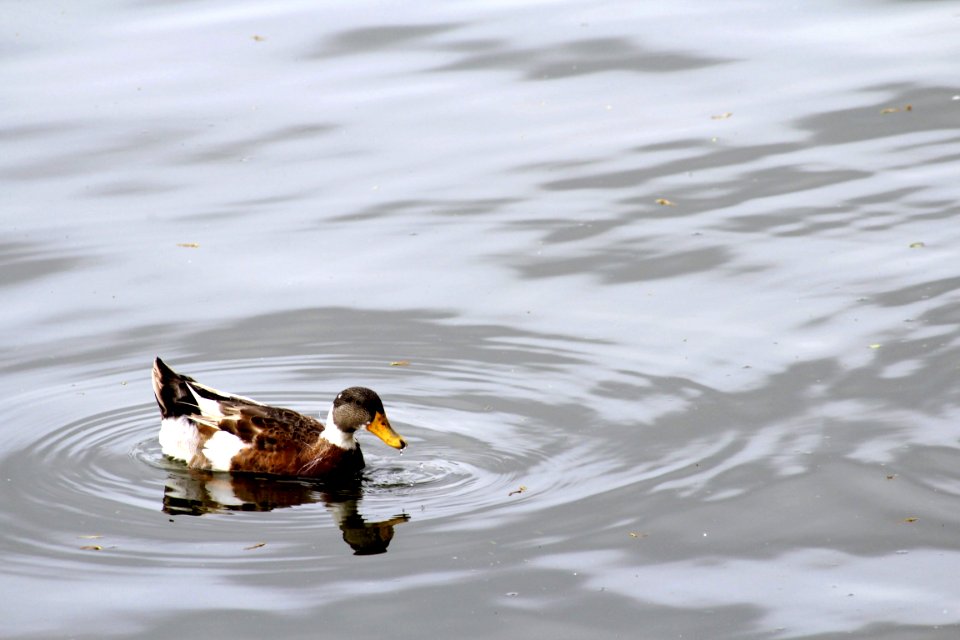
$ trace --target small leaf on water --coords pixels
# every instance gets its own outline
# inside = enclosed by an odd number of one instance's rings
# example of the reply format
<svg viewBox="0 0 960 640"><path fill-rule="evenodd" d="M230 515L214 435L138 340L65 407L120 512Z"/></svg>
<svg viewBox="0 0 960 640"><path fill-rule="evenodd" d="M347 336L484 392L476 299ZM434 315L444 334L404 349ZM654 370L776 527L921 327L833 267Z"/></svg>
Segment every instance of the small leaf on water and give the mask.
<svg viewBox="0 0 960 640"><path fill-rule="evenodd" d="M869 347L870 349L875 350L880 349L882 345L878 343L873 343L875 344L870 344Z"/></svg>
<svg viewBox="0 0 960 640"><path fill-rule="evenodd" d="M407 360L397 360L399 361L394 361L390 362L390 366L395 367L400 367L409 366L410 364L411 363Z"/></svg>
<svg viewBox="0 0 960 640"><path fill-rule="evenodd" d="M731 112L724 112L724 113L713 115L712 114L711 119L715 120L719 120L728 119L734 114Z"/></svg>
<svg viewBox="0 0 960 640"><path fill-rule="evenodd" d="M244 550L252 550L257 549L263 547L268 543L265 542L259 542L255 544L248 547L245 547Z"/></svg>
<svg viewBox="0 0 960 640"><path fill-rule="evenodd" d="M880 114L884 115L902 112L907 112L912 111L912 104L908 104L902 107L888 107L880 110Z"/></svg>
<svg viewBox="0 0 960 640"><path fill-rule="evenodd" d="M252 38L253 40L258 42L262 42L266 40L266 37L259 35L253 35Z"/></svg>
<svg viewBox="0 0 960 640"><path fill-rule="evenodd" d="M914 242L909 245L909 248L914 249L920 248L924 248L925 247L925 243L921 241L917 241L919 242Z"/></svg>
<svg viewBox="0 0 960 640"><path fill-rule="evenodd" d="M103 536L99 534L94 534L90 535L82 535L78 536L78 538L83 539L101 539Z"/></svg>
<svg viewBox="0 0 960 640"><path fill-rule="evenodd" d="M184 248L199 248L199 243L193 242L185 242L183 243L177 243L176 246Z"/></svg>
<svg viewBox="0 0 960 640"><path fill-rule="evenodd" d="M658 205L665 206L675 206L677 205L673 202L667 199L663 198L659 198L655 201Z"/></svg>
<svg viewBox="0 0 960 640"><path fill-rule="evenodd" d="M519 488L508 493L508 496L512 496L516 494L520 494L524 493L527 489L527 487L523 485L522 484Z"/></svg>
<svg viewBox="0 0 960 640"><path fill-rule="evenodd" d="M79 548L82 550L90 550L99 551L103 549L103 547L99 545L86 545Z"/></svg>
<svg viewBox="0 0 960 640"><path fill-rule="evenodd" d="M908 523L913 523L917 521L919 519L916 517L908 517L903 520L903 522Z"/></svg>

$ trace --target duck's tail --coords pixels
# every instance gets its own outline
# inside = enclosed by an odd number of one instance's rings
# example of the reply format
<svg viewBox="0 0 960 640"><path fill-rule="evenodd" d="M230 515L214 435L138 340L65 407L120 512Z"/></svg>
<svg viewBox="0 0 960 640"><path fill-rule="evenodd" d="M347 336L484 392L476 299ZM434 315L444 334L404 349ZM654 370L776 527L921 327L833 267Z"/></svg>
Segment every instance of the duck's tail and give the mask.
<svg viewBox="0 0 960 640"><path fill-rule="evenodd" d="M198 414L200 410L196 397L187 382L194 382L193 378L175 372L158 357L154 360L153 371L153 385L155 396L163 418L173 418Z"/></svg>
<svg viewBox="0 0 960 640"><path fill-rule="evenodd" d="M175 372L158 357L154 360L153 373L153 385L156 399L163 419L185 417L207 423L217 428L216 421L224 417L224 411L236 404L261 405L250 398L225 393L197 382L194 378Z"/></svg>

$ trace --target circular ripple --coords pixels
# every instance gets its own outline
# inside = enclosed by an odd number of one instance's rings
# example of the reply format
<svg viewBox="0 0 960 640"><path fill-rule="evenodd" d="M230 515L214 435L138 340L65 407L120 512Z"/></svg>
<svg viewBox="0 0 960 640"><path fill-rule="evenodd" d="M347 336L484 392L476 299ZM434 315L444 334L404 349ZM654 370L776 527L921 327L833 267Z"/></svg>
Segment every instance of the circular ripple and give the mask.
<svg viewBox="0 0 960 640"><path fill-rule="evenodd" d="M156 438L159 417L148 384L125 385L122 378L145 378L149 369L45 391L66 401L40 407L46 429L22 437L16 452L4 459L6 513L18 515L6 529L17 558L42 558L53 573L69 561L87 562L91 551L111 551L97 558L135 558L139 563L195 563L197 536L217 532L202 548L205 564L216 564L219 547L237 548L229 536L248 542L251 535L292 542L307 533L315 540L326 530L339 528L351 547L367 539L392 535L384 530L412 519L422 522L440 519L445 526L521 499L520 484L546 457L523 425L524 417L490 406L501 398L515 405L530 401L531 386L505 369L488 366L481 370L438 362L421 362L416 371L385 367L383 362L361 362L332 359L283 358L272 361L234 361L202 365L174 362L174 366L214 386L249 395L270 403L320 413L339 388L358 381L383 390L391 420L411 445L402 454L386 448L368 433L361 435L368 467L359 493L343 497L306 482L195 473L162 456ZM36 398L24 396L12 400L12 411L23 418L37 413ZM218 517L247 517L243 533L216 529ZM333 379L332 370L345 381L325 384L318 392L316 381ZM63 519L62 509L73 511L76 517ZM184 520L184 514L211 516ZM189 530L178 545L178 531Z"/></svg>

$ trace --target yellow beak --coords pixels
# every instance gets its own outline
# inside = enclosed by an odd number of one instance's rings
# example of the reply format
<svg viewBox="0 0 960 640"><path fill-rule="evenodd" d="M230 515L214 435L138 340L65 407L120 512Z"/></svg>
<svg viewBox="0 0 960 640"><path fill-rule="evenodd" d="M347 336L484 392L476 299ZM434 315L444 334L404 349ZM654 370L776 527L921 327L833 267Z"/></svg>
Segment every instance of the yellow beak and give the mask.
<svg viewBox="0 0 960 640"><path fill-rule="evenodd" d="M386 417L383 413L377 412L372 422L367 425L367 429L382 440L387 445L397 449L402 449L406 446L406 442L394 431Z"/></svg>

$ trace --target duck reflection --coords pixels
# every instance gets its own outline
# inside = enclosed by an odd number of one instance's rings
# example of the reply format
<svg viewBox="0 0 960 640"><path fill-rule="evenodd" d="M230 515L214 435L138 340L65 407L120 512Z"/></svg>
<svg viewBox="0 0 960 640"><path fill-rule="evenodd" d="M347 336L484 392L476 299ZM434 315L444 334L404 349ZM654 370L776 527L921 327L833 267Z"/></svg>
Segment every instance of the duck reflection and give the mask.
<svg viewBox="0 0 960 640"><path fill-rule="evenodd" d="M345 484L330 485L299 479L282 479L249 474L232 474L191 469L181 472L170 472L164 486L163 511L172 515L200 515L233 511L264 511L310 503L324 503L342 532L344 541L354 550L355 555L369 555L385 553L394 533L394 527L409 520L409 516L403 513L385 521L367 522L357 509L362 498L362 488L359 480Z"/></svg>

